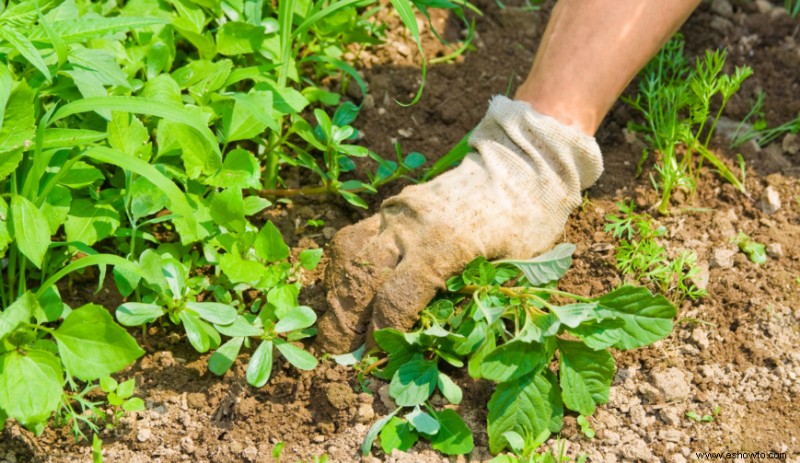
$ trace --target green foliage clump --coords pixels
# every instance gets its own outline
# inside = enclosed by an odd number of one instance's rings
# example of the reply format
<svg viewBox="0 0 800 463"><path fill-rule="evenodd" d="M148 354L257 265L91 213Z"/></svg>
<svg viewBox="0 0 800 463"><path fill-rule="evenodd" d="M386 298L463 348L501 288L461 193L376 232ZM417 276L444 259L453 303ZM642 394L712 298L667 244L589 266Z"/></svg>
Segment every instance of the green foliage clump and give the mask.
<svg viewBox="0 0 800 463"><path fill-rule="evenodd" d="M315 193L336 193L355 206L367 207L361 195L422 165L426 159L416 152L388 161L355 143L360 106L342 97L349 84L367 89L359 74L344 59L346 51L379 43L383 26L370 18L381 6L374 0L315 1L167 0L133 0L119 3L82 0L13 0L0 3L0 260L0 426L9 416L38 434L57 410L74 424L84 412L100 417L103 407L83 398L101 382L113 414L134 407L121 393L106 380L145 353L130 334L116 322L107 309L93 303L72 309L60 294L86 267L97 267L98 286L112 282L127 301L116 310L116 320L125 325L179 325L198 352L216 351L209 360L211 372L224 374L244 346L255 348L247 372L248 383L262 386L270 376L274 349L299 369L312 369L318 361L294 343L314 333L315 312L297 302L303 272L316 267L322 251L306 250L293 259L276 225L259 217L275 197ZM297 189L286 188L281 175L284 166L308 169L317 184ZM365 182L349 178L355 156L375 159L378 168ZM418 43L419 35L409 0L392 0ZM415 6L460 9L455 3L418 1Z"/></svg>
<svg viewBox="0 0 800 463"><path fill-rule="evenodd" d="M695 300L707 294L705 290L698 288L692 280L701 272L697 264L697 255L693 252L685 250L678 251L673 259L665 246L658 241L667 233L666 228L656 223L650 215L635 213L633 202L627 203L621 202L616 204L621 214L606 214L605 231L611 233L619 242L616 251L617 268L625 275L640 283L653 283L662 294L666 295L679 306L686 297Z"/></svg>
<svg viewBox="0 0 800 463"><path fill-rule="evenodd" d="M599 405L607 402L616 367L608 348L627 350L654 343L671 332L676 309L668 300L641 287L625 286L593 299L556 289L556 283L570 267L575 245L562 244L542 256L529 260L509 260L489 262L482 257L472 261L462 274L447 281L447 292L436 299L423 311L417 329L406 334L389 328L374 332L375 342L386 355L371 353L362 360L363 368L390 382L389 392L398 407L370 429L362 449L366 455L379 435L384 452L394 449L407 450L421 437L429 440L433 448L447 454L465 454L473 449L473 434L453 408L437 409L430 401L437 390L449 404L458 405L464 394L448 372L465 367L470 377L485 379L495 383L495 389L488 403L488 447L494 454L509 448L516 451L538 447L524 443L544 442L551 433L559 433L566 410L572 410L585 417L591 416ZM556 359L557 369L550 369Z"/></svg>
<svg viewBox="0 0 800 463"><path fill-rule="evenodd" d="M659 53L645 68L640 75L637 95L632 98L622 98L630 106L640 112L645 121L641 124L630 124L630 128L643 133L650 149L660 155L655 167L657 176L651 180L661 196L658 206L659 213L666 214L670 211L670 199L673 192L677 189L692 193L696 190L700 169L706 161L727 181L734 185L739 191L745 192L743 159L739 157L741 173L738 177L708 146L722 112L730 99L739 89L743 81L754 73L750 67L736 67L734 74L724 74L722 70L725 64L726 54L721 50L706 52L705 56L696 60L694 68L690 66L683 52L684 42L679 34L667 43ZM645 151L639 164L640 170L650 151ZM711 111L718 97L720 99L716 112Z"/></svg>

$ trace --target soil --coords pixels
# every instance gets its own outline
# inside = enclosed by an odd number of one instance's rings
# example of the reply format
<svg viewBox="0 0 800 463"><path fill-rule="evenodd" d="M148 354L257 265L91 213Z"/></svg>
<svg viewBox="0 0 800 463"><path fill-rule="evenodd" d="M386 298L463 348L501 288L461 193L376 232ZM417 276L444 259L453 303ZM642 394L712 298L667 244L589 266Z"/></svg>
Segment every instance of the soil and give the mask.
<svg viewBox="0 0 800 463"><path fill-rule="evenodd" d="M578 432L574 416L568 416L561 438L568 456L588 455L590 462L645 461L678 463L696 459L695 452L757 452L782 454L784 461L800 461L800 215L798 211L800 156L789 137L761 149L751 143L739 149L747 163L747 196L738 192L712 172L703 172L696 197L679 199L679 213L658 219L669 231L665 241L670 249L691 249L698 254L708 297L683 303L672 335L650 347L615 354L618 369L609 400L591 420L597 436L589 441ZM299 372L278 359L269 385L256 390L245 383L246 356L220 379L206 369L208 355L198 355L178 333L155 331L147 335L147 356L119 377L136 377L138 395L146 401L146 411L127 415L116 429L101 433L105 462L271 462L274 445L285 442L282 461L311 460L325 454L334 462L369 461L412 462L484 461L488 459L484 406L492 389L487 384L458 376L466 397L458 409L475 433L476 450L465 457L444 458L421 442L409 452L384 455L377 447L363 460L358 450L369 426L387 412L385 384L375 380L362 390L351 370L324 360L314 372ZM475 49L454 61L430 66L421 102L408 108L394 102L411 100L420 82L419 58L411 41L392 26L385 46L358 58L371 94L356 125L362 129L362 144L387 157L394 157L394 142L400 142L404 152L420 151L431 161L444 153L481 119L491 96L517 86L526 75L552 5L530 12L519 2L508 2L503 10L492 0L475 2L485 15L476 18ZM764 2L718 0L703 4L682 29L690 57L721 47L728 48L728 66L748 64L755 72L725 112L725 117L735 122L745 117L759 88L766 92L765 113L771 127L790 120L800 112L800 19L791 19L781 7ZM609 290L620 282L612 250L613 238L603 231L604 214L615 211L615 202L632 199L644 210L657 200L646 175L635 176L643 143L622 130L635 114L618 103L596 135L605 157L605 172L570 221L563 240L577 244L574 266L560 284L566 290L592 296ZM325 245L336 230L374 212L382 199L403 188L397 181L370 199L370 211L357 210L336 199L301 198L270 213L296 250ZM91 462L90 444L76 443L66 429L47 430L39 439L9 421L0 441L0 462ZM771 255L765 265L752 264L730 241L739 230L770 246ZM310 276L303 298L311 306L324 311L324 293L319 272ZM440 13L433 18L433 25L450 41L464 37L461 23ZM778 192L782 206L770 215L758 205L768 186ZM438 44L423 20L427 54L441 57L453 48ZM736 153L722 136L711 145L733 167ZM303 227L307 218L324 218L324 230ZM714 416L711 422L697 422L686 417L687 412ZM90 290L79 290L76 299L97 300ZM112 294L101 295L111 309L120 301ZM348 90L352 99L361 100L358 91ZM400 22L384 12L392 25ZM289 175L290 184L303 177Z"/></svg>

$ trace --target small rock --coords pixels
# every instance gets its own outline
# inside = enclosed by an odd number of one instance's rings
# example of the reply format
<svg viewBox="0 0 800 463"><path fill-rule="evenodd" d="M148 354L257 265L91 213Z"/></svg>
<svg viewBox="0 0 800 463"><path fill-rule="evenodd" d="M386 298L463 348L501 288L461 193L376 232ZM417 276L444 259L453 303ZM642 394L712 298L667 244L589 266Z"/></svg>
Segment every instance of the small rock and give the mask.
<svg viewBox="0 0 800 463"><path fill-rule="evenodd" d="M709 263L705 261L702 261L697 263L696 267L699 271L692 278L692 282L696 285L698 289L705 290L707 289L710 278Z"/></svg>
<svg viewBox="0 0 800 463"><path fill-rule="evenodd" d="M691 338L697 346L701 349L707 349L710 344L707 333L703 330L699 329L695 329L692 333Z"/></svg>
<svg viewBox="0 0 800 463"><path fill-rule="evenodd" d="M729 20L719 16L715 16L709 23L709 27L713 29L721 32L725 32L733 28L733 23Z"/></svg>
<svg viewBox="0 0 800 463"><path fill-rule="evenodd" d="M682 434L680 431L672 429L674 430L663 430L659 432L659 439L663 441L676 443L680 443L682 439Z"/></svg>
<svg viewBox="0 0 800 463"><path fill-rule="evenodd" d="M764 212L768 214L772 214L779 210L781 206L781 202L779 193L772 186L768 186L764 191L763 195L758 204L758 208Z"/></svg>
<svg viewBox="0 0 800 463"><path fill-rule="evenodd" d="M711 259L709 260L709 264L710 268L731 268L733 265L733 257L737 252L734 250L722 248L718 248L713 251Z"/></svg>
<svg viewBox="0 0 800 463"><path fill-rule="evenodd" d="M641 439L635 439L621 447L621 454L624 458L637 461L649 461L653 459L653 455L645 441Z"/></svg>
<svg viewBox="0 0 800 463"><path fill-rule="evenodd" d="M379 389L378 394L381 401L384 405L388 409L392 410L396 408L396 406L393 400L390 396L389 388L390 390L389 384L385 384Z"/></svg>
<svg viewBox="0 0 800 463"><path fill-rule="evenodd" d="M313 441L316 443L321 443L325 441L325 436L320 434L318 434L313 437Z"/></svg>
<svg viewBox="0 0 800 463"><path fill-rule="evenodd" d="M610 445L617 445L620 441L620 434L616 432L609 430L603 430L603 443Z"/></svg>
<svg viewBox="0 0 800 463"><path fill-rule="evenodd" d="M681 417L680 413L676 410L672 408L664 408L660 410L659 415L662 421L668 425L678 425L681 421Z"/></svg>
<svg viewBox="0 0 800 463"><path fill-rule="evenodd" d="M774 7L772 3L767 0L756 0L755 4L757 8L760 13L765 14L769 13Z"/></svg>
<svg viewBox="0 0 800 463"><path fill-rule="evenodd" d="M599 243L594 243L590 246L589 250L592 252L606 252L614 249L614 245L610 243L605 243L597 242Z"/></svg>
<svg viewBox="0 0 800 463"><path fill-rule="evenodd" d="M644 409L641 405L637 405L630 408L630 414L631 422L636 425L640 427L646 427L647 423L647 415Z"/></svg>
<svg viewBox="0 0 800 463"><path fill-rule="evenodd" d="M251 461L255 461L258 457L258 449L254 446L248 446L248 447L244 449L241 453L241 454L246 460Z"/></svg>
<svg viewBox="0 0 800 463"><path fill-rule="evenodd" d="M413 130L409 128L407 129L402 128L397 130L397 132L401 137L406 138L410 138L413 134Z"/></svg>
<svg viewBox="0 0 800 463"><path fill-rule="evenodd" d="M766 246L766 252L770 257L775 258L780 258L784 256L784 252L781 243L771 243Z"/></svg>
<svg viewBox="0 0 800 463"><path fill-rule="evenodd" d="M145 442L149 440L152 436L152 431L148 428L141 428L137 433L137 440L140 442Z"/></svg>
<svg viewBox="0 0 800 463"><path fill-rule="evenodd" d="M373 109L375 106L375 100L373 95L371 94L367 94L363 99L362 103L366 109Z"/></svg>
<svg viewBox="0 0 800 463"><path fill-rule="evenodd" d="M670 401L682 400L688 397L691 391L690 385L685 373L677 368L673 367L660 371L656 371L651 374L653 385L663 393L665 400Z"/></svg>
<svg viewBox="0 0 800 463"><path fill-rule="evenodd" d="M322 231L323 235L326 239L332 239L334 235L335 235L337 230L335 228L331 227L324 227Z"/></svg>
<svg viewBox="0 0 800 463"><path fill-rule="evenodd" d="M363 403L359 405L355 418L357 422L365 424L370 422L374 419L375 415L374 411L371 404Z"/></svg>
<svg viewBox="0 0 800 463"><path fill-rule="evenodd" d="M715 13L721 16L726 17L732 17L734 12L731 3L727 0L713 0L711 4L711 10Z"/></svg>
<svg viewBox="0 0 800 463"><path fill-rule="evenodd" d="M660 392L654 387L648 383L641 383L638 389L640 394L649 402L653 403L658 401L660 396Z"/></svg>
<svg viewBox="0 0 800 463"><path fill-rule="evenodd" d="M687 463L687 461L685 457L681 454L680 453L676 453L676 454L671 455L668 460L669 463Z"/></svg>
<svg viewBox="0 0 800 463"><path fill-rule="evenodd" d="M794 155L800 153L800 135L793 133L789 133L783 138L782 143L782 147L785 153Z"/></svg>
<svg viewBox="0 0 800 463"><path fill-rule="evenodd" d="M411 54L411 50L409 46L401 42L395 42L393 45L397 52L401 55L407 57Z"/></svg>

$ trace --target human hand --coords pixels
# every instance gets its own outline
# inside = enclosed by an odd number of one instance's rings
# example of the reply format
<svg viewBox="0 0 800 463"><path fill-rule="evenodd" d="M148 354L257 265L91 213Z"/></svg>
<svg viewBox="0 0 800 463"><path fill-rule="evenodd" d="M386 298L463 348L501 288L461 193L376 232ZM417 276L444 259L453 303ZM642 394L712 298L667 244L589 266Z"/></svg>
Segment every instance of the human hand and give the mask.
<svg viewBox="0 0 800 463"><path fill-rule="evenodd" d="M326 274L327 297L330 307L318 325L318 344L323 350L336 353L353 351L370 337L373 330L391 327L406 331L414 325L419 313L444 285L447 278L460 271L472 259L481 255L488 259L532 257L550 248L558 238L571 211L581 203L581 190L592 185L602 173L602 158L595 139L535 111L527 104L499 96L494 98L484 119L473 132L469 142L476 152L469 154L459 166L427 183L406 187L400 194L384 201L379 212L366 220L340 230L330 244L330 259Z"/></svg>

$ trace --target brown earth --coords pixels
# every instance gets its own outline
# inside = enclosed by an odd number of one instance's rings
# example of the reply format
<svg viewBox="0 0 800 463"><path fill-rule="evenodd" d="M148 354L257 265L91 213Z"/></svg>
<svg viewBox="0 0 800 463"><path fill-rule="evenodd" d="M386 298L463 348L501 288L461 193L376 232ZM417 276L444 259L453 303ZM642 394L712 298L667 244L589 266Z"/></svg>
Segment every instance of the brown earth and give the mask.
<svg viewBox="0 0 800 463"><path fill-rule="evenodd" d="M740 149L747 162L748 197L736 191L711 172L703 172L698 194L677 205L684 212L658 219L669 231L664 243L671 249L687 248L697 252L707 276L708 297L682 305L673 334L651 347L615 354L618 368L609 403L599 408L592 421L598 437L589 441L577 431L574 417L567 417L562 437L569 456L588 455L590 461L663 461L677 463L696 459L694 452L779 452L789 461L800 461L800 263L799 152L781 139L761 151L750 144ZM368 427L386 411L384 384L374 381L362 390L351 370L326 361L314 372L300 372L277 360L271 382L260 390L246 385L242 360L221 379L206 370L207 355L198 355L178 333L151 332L147 339L148 355L120 377L136 377L138 395L146 401L147 410L127 416L116 430L103 432L105 462L270 462L274 444L285 442L283 461L312 460L322 454L337 462L361 461L359 447ZM451 63L432 65L420 103L407 109L393 102L410 100L419 85L420 76L412 43L391 27L387 46L360 58L371 95L356 125L364 130L361 143L384 156L393 157L395 140L401 142L404 152L419 151L433 158L445 152L481 119L490 97L520 83L530 64L549 11L527 11L516 1L501 10L493 1L480 1L484 16L476 19L475 50ZM724 115L737 122L746 114L758 88L766 91L765 113L771 127L794 118L800 110L800 21L763 1L755 2L718 0L701 6L683 28L690 57L721 46L729 49L729 66L749 64L755 71ZM614 265L611 236L603 231L604 214L615 211L614 202L632 199L644 210L657 199L646 176L634 176L642 142L625 137L623 129L634 114L620 103L613 110L596 136L605 154L606 171L568 225L564 239L579 246L572 269L561 283L564 289L592 296L609 290L621 281ZM295 248L323 246L335 230L368 215L337 200L303 199L271 213ZM91 462L90 445L75 442L66 430L49 430L38 439L11 422L0 439L0 462ZM376 447L366 461L426 462L487 460L485 405L491 391L487 384L458 376L466 397L458 409L475 432L476 450L466 457L443 458L422 442L408 453L382 454ZM773 252L765 266L753 264L729 241L739 230L772 247ZM767 185L777 189L783 206L771 215L757 207ZM306 302L322 312L324 305L318 272L303 293ZM460 39L462 25L439 14L433 23L448 39ZM733 251L732 266L709 268L709 263L720 250ZM732 167L735 154L720 137L713 145ZM400 182L384 188L371 202L373 212L381 199L400 190ZM427 49L432 57L448 52L427 33ZM302 227L307 218L324 218L327 227L320 231ZM719 407L713 421L698 423L687 418L685 413L711 414ZM103 296L112 308L118 301L110 294ZM77 298L98 298L80 289Z"/></svg>

